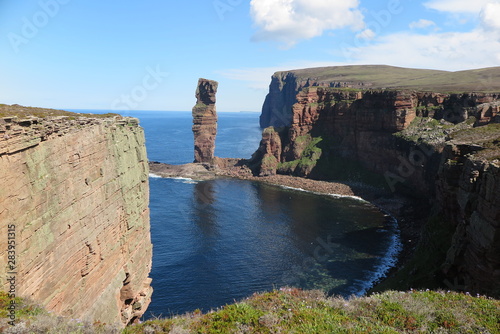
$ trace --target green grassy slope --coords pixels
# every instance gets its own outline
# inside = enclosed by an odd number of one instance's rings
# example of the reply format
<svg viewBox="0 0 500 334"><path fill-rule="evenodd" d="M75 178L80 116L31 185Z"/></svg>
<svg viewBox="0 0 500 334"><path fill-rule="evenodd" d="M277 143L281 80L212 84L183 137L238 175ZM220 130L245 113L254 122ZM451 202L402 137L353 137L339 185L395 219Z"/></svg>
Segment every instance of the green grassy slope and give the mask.
<svg viewBox="0 0 500 334"><path fill-rule="evenodd" d="M382 65L357 65L353 66L322 67L279 72L276 74L281 74L291 72L300 78L313 78L319 81L330 82L341 82L364 83L366 88L381 89L381 88L392 89L406 89L447 93L448 92L500 92L500 67L496 67L454 72L434 70L404 68Z"/></svg>
<svg viewBox="0 0 500 334"><path fill-rule="evenodd" d="M9 117L16 116L20 118L31 116L43 118L45 117L52 116L56 117L58 116L81 117L100 118L104 118L116 116L120 115L112 113L104 114L76 113L63 110L51 109L47 108L29 107L19 105L15 104L14 105L0 104L0 117Z"/></svg>
<svg viewBox="0 0 500 334"><path fill-rule="evenodd" d="M337 297L327 297L320 291L304 291L292 288L284 288L272 292L258 293L247 299L204 314L199 311L169 318L151 320L122 330L109 325L53 316L45 312L35 311L31 306L28 313L22 303L18 305L17 326L13 328L1 319L8 315L1 308L5 308L8 303L4 294L0 294L0 331L15 333L117 333L127 334L150 333L276 333L492 333L500 333L500 301L482 296L472 296L461 293L438 291L418 291L400 292L390 291L366 297L355 297L348 299Z"/></svg>

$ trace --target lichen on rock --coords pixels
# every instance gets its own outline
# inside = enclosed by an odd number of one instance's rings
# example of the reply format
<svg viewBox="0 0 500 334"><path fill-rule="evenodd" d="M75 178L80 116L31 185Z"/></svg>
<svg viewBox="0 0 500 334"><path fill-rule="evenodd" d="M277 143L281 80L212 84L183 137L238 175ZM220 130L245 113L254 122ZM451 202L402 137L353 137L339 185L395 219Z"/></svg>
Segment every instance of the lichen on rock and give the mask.
<svg viewBox="0 0 500 334"><path fill-rule="evenodd" d="M0 117L0 235L7 236L7 225L15 225L17 276L17 295L32 299L57 315L123 326L141 316L148 307L152 292L150 275L152 256L152 245L150 240L148 167L143 129L139 127L137 119L116 117L106 118L81 117L76 114L53 117ZM0 271L0 286L5 289L6 265ZM1 263L7 263L6 247L1 247L0 254Z"/></svg>

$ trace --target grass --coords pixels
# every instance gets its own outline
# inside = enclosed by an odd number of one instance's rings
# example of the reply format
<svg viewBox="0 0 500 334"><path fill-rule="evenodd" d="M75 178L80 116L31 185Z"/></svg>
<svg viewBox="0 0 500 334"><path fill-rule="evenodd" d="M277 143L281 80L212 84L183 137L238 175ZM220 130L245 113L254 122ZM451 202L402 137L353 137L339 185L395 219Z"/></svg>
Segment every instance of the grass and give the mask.
<svg viewBox="0 0 500 334"><path fill-rule="evenodd" d="M207 105L202 102L198 102L193 108L193 110L202 109L204 109L208 107L208 105Z"/></svg>
<svg viewBox="0 0 500 334"><path fill-rule="evenodd" d="M42 307L29 300L18 297L11 299L8 294L0 290L0 333L25 334L40 333L50 333L65 334L69 333L76 334L101 334L120 333L120 329L98 322L94 322L82 321L78 319L69 319L52 315ZM13 321L9 317L10 313L8 308L11 304L11 300L15 301L15 321L16 326L14 328L9 322Z"/></svg>
<svg viewBox="0 0 500 334"><path fill-rule="evenodd" d="M449 333L500 333L498 318L500 314L500 302L486 297L473 297L467 294L427 291L398 292L390 291L365 297L346 299L339 297L327 297L320 291L304 291L292 288L284 288L270 292L255 294L250 298L205 314L197 312L164 320L153 320L124 329L124 334L152 333L204 333L208 334L225 333L409 333L426 332Z"/></svg>
<svg viewBox="0 0 500 334"><path fill-rule="evenodd" d="M11 305L12 300L15 304L15 318L35 316L44 313L44 309L33 303L31 303L21 298L17 297L13 299L9 298L8 294L0 290L0 318L7 318L10 313L8 309L9 305Z"/></svg>
<svg viewBox="0 0 500 334"><path fill-rule="evenodd" d="M299 145L304 148L300 154L300 158L292 161L283 162L278 164L278 172L286 174L292 174L297 173L301 175L308 175L316 165L318 160L322 154L322 149L317 145L322 141L322 137L312 137L308 135L296 137L295 143Z"/></svg>
<svg viewBox="0 0 500 334"><path fill-rule="evenodd" d="M483 296L475 296L455 292L433 291L413 291L403 292L389 291L374 294L370 296L345 298L334 296L327 297L323 292L315 290L306 291L294 288L282 288L268 292L256 293L252 296L237 303L231 304L204 314L199 310L189 313L164 319L153 319L140 324L130 326L122 330L102 323L92 323L48 315L46 312L36 316L20 318L16 327L3 327L4 333L60 333L68 334L117 333L128 334L151 333L195 333L212 334L235 333L389 333L500 333L500 301Z"/></svg>
<svg viewBox="0 0 500 334"><path fill-rule="evenodd" d="M17 297L11 299L8 293L0 291L0 332L4 332L4 330L10 327L9 321L10 322L16 319L29 319L27 320L35 319L35 317L43 315L47 313L43 308L39 306L24 299ZM11 311L11 307L14 311L13 315ZM10 318L12 314L14 317L14 319Z"/></svg>
<svg viewBox="0 0 500 334"><path fill-rule="evenodd" d="M500 67L484 68L484 69L453 72L433 70L414 69L380 65L363 65L359 66L350 66L324 67L304 69L282 72L277 72L276 75L281 75L292 72L300 79L313 78L319 82L348 82L353 88L382 89L403 89L423 91L430 91L442 93L485 92L500 92Z"/></svg>
<svg viewBox="0 0 500 334"><path fill-rule="evenodd" d="M483 149L475 153L475 157L490 160L500 160L500 124L489 124L483 126L461 130L453 133L451 137L454 142L459 143L475 144L481 146Z"/></svg>
<svg viewBox="0 0 500 334"><path fill-rule="evenodd" d="M323 139L320 137L313 137L304 150L300 159L299 160L297 167L301 169L312 169L316 166L317 160L321 157L322 149L317 146Z"/></svg>
<svg viewBox="0 0 500 334"><path fill-rule="evenodd" d="M294 161L289 161L281 163L278 164L278 170L283 173L286 174L292 174L293 172L296 168L299 163L300 160L292 160Z"/></svg>
<svg viewBox="0 0 500 334"><path fill-rule="evenodd" d="M45 108L31 107L21 106L16 104L12 105L0 104L0 117L12 117L14 116L19 118L36 117L42 118L49 117L67 116L70 117L105 118L113 117L117 116L121 117L120 115L113 113L102 114L80 113L69 112L64 110L51 109Z"/></svg>
<svg viewBox="0 0 500 334"><path fill-rule="evenodd" d="M271 155L266 155L262 160L261 169L267 170L265 169L270 169L274 170L278 164L278 161L275 156Z"/></svg>
<svg viewBox="0 0 500 334"><path fill-rule="evenodd" d="M464 122L454 124L443 120L439 121L431 117L416 117L407 128L394 134L394 136L409 141L419 144L435 145L444 142L449 139L451 134L466 129L472 128L475 121L473 117Z"/></svg>

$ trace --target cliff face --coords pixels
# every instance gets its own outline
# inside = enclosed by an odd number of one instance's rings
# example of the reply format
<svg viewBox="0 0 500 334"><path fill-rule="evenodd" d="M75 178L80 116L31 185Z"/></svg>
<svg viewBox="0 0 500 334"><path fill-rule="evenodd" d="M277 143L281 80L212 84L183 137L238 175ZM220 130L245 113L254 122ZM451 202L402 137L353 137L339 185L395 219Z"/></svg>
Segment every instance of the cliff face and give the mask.
<svg viewBox="0 0 500 334"><path fill-rule="evenodd" d="M4 236L1 244L6 245L7 229L13 230L15 245L15 268L1 267L2 289L8 291L10 285L5 280L9 272L15 271L15 295L31 298L57 314L109 323L126 324L140 317L148 307L152 291L148 276L151 268L152 246L150 241L148 171L144 135L136 119L95 119L63 116L54 118L33 118L21 120L11 117L0 118L0 179L2 183L0 190L0 235ZM3 263L7 263L7 247L1 246L0 254Z"/></svg>
<svg viewBox="0 0 500 334"><path fill-rule="evenodd" d="M302 89L296 96L296 102L289 111L291 122L290 126L278 129L281 134L282 150L277 168L281 172L302 176L307 176L314 172L317 160L322 156L326 159L330 155L347 158L358 161L371 170L385 174L389 177L396 175L418 187L421 192L432 192L432 180L439 166L441 152L447 135L455 130L454 125L466 121L481 125L500 120L498 112L498 95L473 93L469 94L450 94L408 91L342 89L323 87L311 87ZM416 127L413 133L401 132L407 129L412 129L409 124L425 121L428 117L440 122ZM260 148L270 145L265 134ZM406 140L420 138L425 139L420 141Z"/></svg>
<svg viewBox="0 0 500 334"><path fill-rule="evenodd" d="M254 157L262 156L262 163L254 163L254 173L267 175L275 172L317 178L335 178L328 169L337 164L346 170L348 161L354 161L383 176L387 187L394 191L404 189L429 201L449 221L453 223L456 229L443 271L452 281L457 280L469 291L497 293L500 270L500 222L498 161L500 157L500 130L495 123L500 123L499 103L500 95L492 93L436 93L411 90L357 89L351 88L307 87L301 89L288 103L295 101L286 112L290 125L278 128L271 127L264 130L261 146ZM288 83L295 88L305 84L282 73L276 73L271 87L281 81L282 101L286 100L289 93L284 92ZM275 171L269 169L270 164L263 161L266 155L271 155L277 160ZM278 133L282 152L273 152L274 143L279 142L270 133ZM269 119L267 101L263 109L263 118ZM276 123L271 116L271 123L282 125L286 123Z"/></svg>
<svg viewBox="0 0 500 334"><path fill-rule="evenodd" d="M495 93L500 92L500 68L490 68L475 70L453 72L404 68L389 66L371 65L363 66L346 66L314 68L280 72L275 73L272 77L269 91L263 106L260 122L262 128L270 126L279 127L292 125L291 107L297 102L296 95L304 88L316 86L322 87L362 89L401 91L420 91L440 93L453 92L476 92ZM431 93L430 99L434 98Z"/></svg>
<svg viewBox="0 0 500 334"><path fill-rule="evenodd" d="M216 96L218 86L218 82L200 78L198 82L196 93L197 103L193 108L192 112L193 118L193 125L192 129L194 136L195 159L194 160L195 163L208 163L213 164L214 160L215 142L217 130Z"/></svg>
<svg viewBox="0 0 500 334"><path fill-rule="evenodd" d="M281 160L282 149L282 145L280 135L273 127L269 127L264 130L262 135L262 139L260 143L259 149L254 153L250 161L251 164L257 164L251 168L258 170L258 176L266 176L275 175L278 168L279 163Z"/></svg>
<svg viewBox="0 0 500 334"><path fill-rule="evenodd" d="M491 124L477 131L467 130L457 134L445 147L442 156L442 163L437 178L437 198L444 213L455 224L456 228L451 247L448 252L446 262L442 267L447 275L453 277L460 277L462 283L466 288L483 293L491 293L500 294L500 224L500 208L498 204L500 200L500 124ZM471 138L470 134L474 134L476 138Z"/></svg>
<svg viewBox="0 0 500 334"><path fill-rule="evenodd" d="M364 83L339 81L331 81L327 79L304 77L292 72L277 72L272 78L269 88L269 92L265 99L260 119L260 126L263 128L270 126L279 127L292 125L292 118L290 112L291 107L296 103L296 95L304 88L314 86L328 87L361 88L365 87ZM366 86L371 86L368 83Z"/></svg>

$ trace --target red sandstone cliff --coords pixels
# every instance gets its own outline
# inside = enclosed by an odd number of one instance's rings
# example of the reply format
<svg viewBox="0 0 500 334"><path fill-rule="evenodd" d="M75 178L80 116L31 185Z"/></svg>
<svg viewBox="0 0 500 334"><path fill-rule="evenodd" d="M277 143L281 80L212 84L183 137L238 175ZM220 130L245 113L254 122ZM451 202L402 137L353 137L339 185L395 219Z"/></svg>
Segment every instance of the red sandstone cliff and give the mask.
<svg viewBox="0 0 500 334"><path fill-rule="evenodd" d="M76 318L113 324L124 325L139 318L148 307L152 291L148 276L151 269L152 245L150 241L148 171L143 129L138 126L137 118L89 118L72 115L59 117L28 117L21 119L14 117L0 117L0 236L0 260L3 265L0 274L1 289L9 291L8 272L15 272L15 296L31 298L56 314ZM15 248L15 268L6 267L8 258L6 243L9 228Z"/></svg>
<svg viewBox="0 0 500 334"><path fill-rule="evenodd" d="M315 168L297 169L290 169L290 162L302 160L304 152L315 137L322 137L321 148L331 154L360 161L367 167L378 172L396 172L401 163L399 155L408 156L412 148L406 144L408 152L401 152L394 154L395 147L402 150L405 145L395 134L408 128L415 119L432 118L443 122L441 133L429 128L423 135L432 148L426 151L426 161L431 159L432 154L441 152L446 138L446 127L474 118L477 126L500 120L498 112L499 94L479 93L449 94L409 91L385 90L361 90L320 87L310 87L302 89L296 96L296 102L289 111L292 121L289 127L276 128L280 132L283 145L278 163L287 163L288 172L301 176L308 176ZM266 133L272 130L265 130L261 147L272 145ZM422 191L428 191L423 180L415 182L423 186ZM416 139L419 134L412 134ZM419 171L421 166L415 166Z"/></svg>
<svg viewBox="0 0 500 334"><path fill-rule="evenodd" d="M385 178L386 184L393 191L404 190L427 200L455 226L452 244L443 267L443 274L451 281L458 281L465 290L498 294L500 290L500 221L498 161L500 157L500 128L495 123L500 123L500 95L493 93L449 93L399 89L363 89L359 81L345 81L342 85L323 80L320 75L308 79L297 71L277 73L273 78L261 119L278 126L265 129L259 150L255 153L253 162L254 173L264 175L280 173L317 178L336 179L338 170L342 172L355 162ZM280 102L272 108L269 99ZM275 152L279 141L282 152ZM477 135L466 136L468 130ZM377 86L369 81L366 86ZM438 77L443 74L430 72ZM288 96L297 91L295 97ZM329 73L328 78L336 75Z"/></svg>
<svg viewBox="0 0 500 334"><path fill-rule="evenodd" d="M216 96L218 86L218 82L200 78L198 82L196 93L197 102L192 111L193 119L193 124L192 129L194 136L195 159L194 160L195 163L206 163L213 164L214 162L215 141L217 130Z"/></svg>
<svg viewBox="0 0 500 334"><path fill-rule="evenodd" d="M490 68L475 70L452 72L432 70L413 69L378 65L366 65L362 66L344 66L312 68L281 72L277 72L272 76L268 94L263 105L260 123L262 128L270 126L279 127L292 125L291 107L297 102L296 96L304 88L316 86L321 87L382 90L404 90L439 93L456 92L480 92L495 93L500 92L499 68Z"/></svg>

